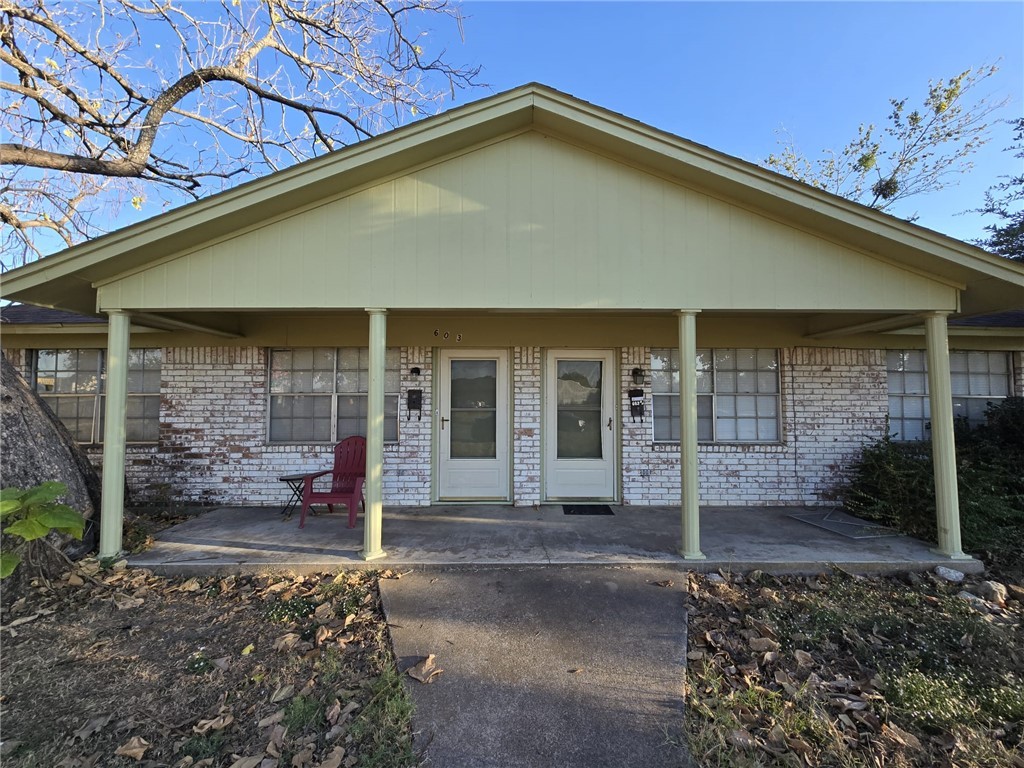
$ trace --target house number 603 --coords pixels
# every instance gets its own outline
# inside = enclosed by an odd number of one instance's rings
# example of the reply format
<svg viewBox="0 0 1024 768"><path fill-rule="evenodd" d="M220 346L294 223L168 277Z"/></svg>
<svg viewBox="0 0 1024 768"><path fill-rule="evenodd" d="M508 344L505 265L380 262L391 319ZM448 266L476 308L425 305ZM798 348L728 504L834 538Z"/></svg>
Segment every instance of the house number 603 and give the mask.
<svg viewBox="0 0 1024 768"><path fill-rule="evenodd" d="M461 333L452 334L452 333L446 330L434 329L433 334L436 337L440 337L445 340L449 340L454 334L455 342L461 342L463 337Z"/></svg>

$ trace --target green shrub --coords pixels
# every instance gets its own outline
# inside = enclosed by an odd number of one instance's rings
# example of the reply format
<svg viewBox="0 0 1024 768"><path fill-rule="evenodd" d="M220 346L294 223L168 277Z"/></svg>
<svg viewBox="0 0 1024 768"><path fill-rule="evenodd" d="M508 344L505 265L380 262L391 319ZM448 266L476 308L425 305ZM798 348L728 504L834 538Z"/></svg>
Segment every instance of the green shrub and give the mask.
<svg viewBox="0 0 1024 768"><path fill-rule="evenodd" d="M80 513L56 501L67 492L67 485L59 482L47 482L27 490L7 488L0 491L0 521L2 533L23 540L11 550L4 549L0 554L0 579L10 575L21 561L21 551L26 544L43 538L54 530L68 534L81 541L84 529L84 519Z"/></svg>
<svg viewBox="0 0 1024 768"><path fill-rule="evenodd" d="M971 429L961 422L957 426L956 445L962 540L965 550L981 555L993 570L1015 577L1024 576L1024 398L1015 397L989 407L987 424ZM888 437L865 448L853 468L851 481L840 490L845 507L854 514L898 529L910 535L934 541L936 537L935 503L931 445L925 441L901 443Z"/></svg>

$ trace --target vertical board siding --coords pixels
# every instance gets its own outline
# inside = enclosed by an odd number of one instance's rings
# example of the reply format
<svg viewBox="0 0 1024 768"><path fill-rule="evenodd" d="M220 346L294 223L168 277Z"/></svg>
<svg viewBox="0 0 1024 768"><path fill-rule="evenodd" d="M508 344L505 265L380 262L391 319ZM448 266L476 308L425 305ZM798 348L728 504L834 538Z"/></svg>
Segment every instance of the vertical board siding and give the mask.
<svg viewBox="0 0 1024 768"><path fill-rule="evenodd" d="M663 308L836 310L841 309L915 310L955 307L955 289L803 231L548 136L528 132L406 174L204 248L101 287L101 306L150 309L314 307L493 308Z"/></svg>

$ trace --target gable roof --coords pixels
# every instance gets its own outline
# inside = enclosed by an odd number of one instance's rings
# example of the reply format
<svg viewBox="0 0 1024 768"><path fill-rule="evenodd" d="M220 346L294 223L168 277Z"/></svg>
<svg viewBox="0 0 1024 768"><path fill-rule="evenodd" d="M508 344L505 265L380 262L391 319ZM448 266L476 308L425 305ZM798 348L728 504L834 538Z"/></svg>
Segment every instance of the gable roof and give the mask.
<svg viewBox="0 0 1024 768"><path fill-rule="evenodd" d="M1 294L6 298L85 313L96 313L96 285L160 260L372 182L530 127L556 134L713 195L738 202L902 266L961 287L962 310L968 314L1024 307L1024 268L959 241L814 188L538 84L529 84L434 116L181 207L16 269L6 274Z"/></svg>

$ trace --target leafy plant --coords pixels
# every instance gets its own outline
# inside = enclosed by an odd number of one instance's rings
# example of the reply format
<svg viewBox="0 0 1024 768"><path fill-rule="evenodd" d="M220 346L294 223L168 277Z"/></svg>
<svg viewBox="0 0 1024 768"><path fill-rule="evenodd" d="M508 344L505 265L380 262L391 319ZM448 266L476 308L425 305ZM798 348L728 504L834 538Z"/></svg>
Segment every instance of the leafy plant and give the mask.
<svg viewBox="0 0 1024 768"><path fill-rule="evenodd" d="M965 551L981 554L993 570L1012 578L1024 577L1024 474L1020 469L1024 464L1024 398L1012 397L988 408L986 424L973 428L958 422L956 436L957 464L962 540ZM854 466L850 481L841 491L845 507L855 514L896 528L912 536L934 540L936 533L934 479L930 444L924 441L898 442L888 437L864 449Z"/></svg>
<svg viewBox="0 0 1024 768"><path fill-rule="evenodd" d="M0 551L0 578L7 578L21 562L21 552L28 543L45 537L54 530L71 535L81 541L84 529L84 518L78 511L56 501L67 492L67 485L59 482L46 482L30 489L7 488L0 491L0 522L2 533L23 540L11 551Z"/></svg>

